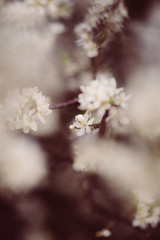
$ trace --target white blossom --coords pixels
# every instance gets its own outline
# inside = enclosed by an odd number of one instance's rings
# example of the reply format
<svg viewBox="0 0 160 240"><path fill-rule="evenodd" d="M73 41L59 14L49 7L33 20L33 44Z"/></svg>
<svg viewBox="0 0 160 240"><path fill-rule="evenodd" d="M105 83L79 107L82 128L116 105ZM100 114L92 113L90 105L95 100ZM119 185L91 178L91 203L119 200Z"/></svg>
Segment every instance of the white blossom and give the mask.
<svg viewBox="0 0 160 240"><path fill-rule="evenodd" d="M76 120L71 126L70 124L70 129L77 129L77 135L80 136L84 135L85 131L86 133L90 133L91 132L91 128L90 125L92 125L94 121L94 118L90 118L90 115L88 113L87 111L83 116L82 114L76 115L75 120Z"/></svg>
<svg viewBox="0 0 160 240"><path fill-rule="evenodd" d="M78 38L78 39L77 43L83 47L86 51L88 58L92 58L97 56L99 52L99 47L105 42L110 40L114 32L116 32L120 31L123 26L123 19L127 17L127 11L123 3L120 0L116 7L111 8L116 2L112 0L110 1L98 0L100 1L94 0L92 4L92 7L88 9L88 13L85 18L83 22L79 24L75 27L75 32Z"/></svg>
<svg viewBox="0 0 160 240"><path fill-rule="evenodd" d="M160 221L160 207L156 202L156 200L152 197L151 199L150 195L146 195L145 193L145 199L144 197L142 198L138 194L136 195L137 199L137 208L136 213L132 222L132 225L135 227L139 227L143 229L147 228L148 225L151 225L152 227L156 227Z"/></svg>
<svg viewBox="0 0 160 240"><path fill-rule="evenodd" d="M87 86L83 86L83 84L80 88L82 92L78 97L78 100L80 104L80 108L81 110L85 110L92 111L90 112L97 111L98 116L104 116L102 115L106 112L105 111L110 109L114 106L122 108L126 107L129 97L125 95L124 90L123 88L117 88L116 80L114 78L110 78L104 75L99 75L96 80L94 80Z"/></svg>
<svg viewBox="0 0 160 240"><path fill-rule="evenodd" d="M99 230L101 231L96 232L96 237L107 237L111 236L111 231L105 228L106 229Z"/></svg>
<svg viewBox="0 0 160 240"><path fill-rule="evenodd" d="M48 115L52 112L49 108L49 98L43 96L41 92L39 91L37 87L33 87L35 88L24 88L21 93L19 89L14 89L13 91L9 91L8 94L7 98L4 99L4 103L2 103L3 110L3 114L8 125L10 129L22 129L24 133L28 133L30 130L37 131L38 129L38 121L45 123L45 119L44 117Z"/></svg>

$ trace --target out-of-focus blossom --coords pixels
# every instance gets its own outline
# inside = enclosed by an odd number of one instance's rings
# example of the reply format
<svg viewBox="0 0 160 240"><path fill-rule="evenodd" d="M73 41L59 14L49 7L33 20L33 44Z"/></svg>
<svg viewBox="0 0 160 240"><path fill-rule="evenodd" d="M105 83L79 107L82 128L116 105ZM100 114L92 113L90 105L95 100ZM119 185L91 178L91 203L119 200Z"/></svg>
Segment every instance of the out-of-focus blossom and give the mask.
<svg viewBox="0 0 160 240"><path fill-rule="evenodd" d="M105 228L106 229L99 230L101 231L96 232L96 237L107 237L111 236L111 234L110 230L109 230Z"/></svg>
<svg viewBox="0 0 160 240"><path fill-rule="evenodd" d="M158 68L146 67L148 68L143 68L138 70L134 73L132 75L130 79L129 87L129 91L132 91L132 97L129 104L128 113L131 125L135 132L143 136L151 139L160 136L160 108L159 87L160 89L159 75L160 73Z"/></svg>
<svg viewBox="0 0 160 240"><path fill-rule="evenodd" d="M46 14L53 18L54 19L62 18L66 18L70 17L71 13L72 13L73 5L71 1L69 0L26 0L26 2L27 6L31 8L36 12L37 12L41 15L45 15Z"/></svg>
<svg viewBox="0 0 160 240"><path fill-rule="evenodd" d="M0 78L2 81L1 93L0 95L3 96L11 89L15 88L32 87L37 86L42 89L45 94L57 94L62 90L57 58L52 57L56 54L55 52L55 47L57 38L65 29L63 24L59 22L51 22L44 16L37 14L29 7L27 7L25 1L21 2L13 1L15 2L6 3L0 10L0 50L1 54L0 59ZM54 89L56 84L56 90Z"/></svg>
<svg viewBox="0 0 160 240"><path fill-rule="evenodd" d="M3 27L12 27L15 29L19 30L23 30L32 29L36 27L39 28L46 25L46 18L45 20L44 16L40 16L34 12L32 8L28 8L25 2L16 1L5 4L0 10L0 21Z"/></svg>
<svg viewBox="0 0 160 240"><path fill-rule="evenodd" d="M83 23L81 23L75 27L75 32L78 37L78 39L77 43L83 47L86 51L88 57L92 58L97 56L98 55L100 46L107 40L109 41L114 33L120 31L123 25L123 21L127 16L127 11L123 3L123 1L119 1L118 4L114 1L94 0L91 8L88 9L88 14L87 14Z"/></svg>
<svg viewBox="0 0 160 240"><path fill-rule="evenodd" d="M106 120L107 120L108 123L111 124L112 127L115 128L119 126L120 125L124 125L129 124L129 120L127 116L126 117L125 113L123 109L115 108L117 107L112 107L109 112L109 115Z"/></svg>
<svg viewBox="0 0 160 240"><path fill-rule="evenodd" d="M159 176L160 166L157 164L153 164L154 155L150 154L147 149L142 149L138 145L134 146L125 145L118 142L102 140L95 139L93 135L87 135L82 138L78 138L75 144L76 148L76 153L73 165L73 169L77 171L83 171L92 173L96 173L102 177L107 181L107 184L111 183L115 183L114 187L118 190L119 188L123 193L123 190L130 192L134 189L141 188L147 188L155 194L159 194L159 188L156 183L159 181Z"/></svg>
<svg viewBox="0 0 160 240"><path fill-rule="evenodd" d="M47 168L45 160L45 156L44 154L36 143L23 137L11 137L1 144L0 150L1 154L0 161L0 174L1 186L16 191L25 191L35 186L46 176L47 172Z"/></svg>
<svg viewBox="0 0 160 240"><path fill-rule="evenodd" d="M19 89L18 89L8 92L8 96L4 99L4 103L2 103L3 110L3 114L8 125L10 129L21 129L25 132L23 133L27 133L31 130L36 131L38 130L38 121L45 123L45 119L44 117L48 115L52 112L49 108L49 98L43 96L41 92L40 93L37 87L34 88L24 88L21 93Z"/></svg>
<svg viewBox="0 0 160 240"><path fill-rule="evenodd" d="M132 225L135 227L139 227L143 229L147 228L148 225L151 225L152 227L156 227L160 221L160 207L156 201L153 197L151 199L150 195L144 194L145 198L140 198L142 197L138 195L140 194L136 194L137 204L137 209L136 213L132 222ZM143 191L142 192L143 194Z"/></svg>

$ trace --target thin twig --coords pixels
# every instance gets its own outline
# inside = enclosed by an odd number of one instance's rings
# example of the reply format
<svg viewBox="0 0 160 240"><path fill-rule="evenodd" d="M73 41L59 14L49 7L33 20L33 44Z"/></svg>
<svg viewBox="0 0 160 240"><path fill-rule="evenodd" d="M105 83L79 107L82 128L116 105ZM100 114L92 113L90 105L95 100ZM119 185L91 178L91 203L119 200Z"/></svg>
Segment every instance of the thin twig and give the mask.
<svg viewBox="0 0 160 240"><path fill-rule="evenodd" d="M51 104L49 107L49 109L53 110L54 109L64 108L65 107L78 103L78 98L77 97L73 99L68 101L56 104Z"/></svg>
<svg viewBox="0 0 160 240"><path fill-rule="evenodd" d="M100 123L99 136L101 138L104 136L106 128L106 118L108 117L109 111L110 110L106 110L105 114L104 114L102 119Z"/></svg>
<svg viewBox="0 0 160 240"><path fill-rule="evenodd" d="M90 58L91 67L92 67L93 80L97 79L96 78L97 69L96 58L96 57L92 57L94 58Z"/></svg>

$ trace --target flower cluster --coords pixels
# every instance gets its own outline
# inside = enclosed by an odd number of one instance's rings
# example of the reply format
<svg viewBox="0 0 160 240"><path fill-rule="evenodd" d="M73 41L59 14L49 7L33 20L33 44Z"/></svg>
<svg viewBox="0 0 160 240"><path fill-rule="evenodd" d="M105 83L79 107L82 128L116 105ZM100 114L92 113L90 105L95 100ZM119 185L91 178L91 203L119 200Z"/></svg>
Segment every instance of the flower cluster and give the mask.
<svg viewBox="0 0 160 240"><path fill-rule="evenodd" d="M127 11L123 3L123 0L115 1L113 0L109 1L99 0L95 0L93 1L93 5L88 11L88 13L85 18L84 22L83 22L76 26L75 31L78 37L78 39L77 43L82 46L86 50L87 54L88 57L93 58L91 57L96 57L98 54L99 48L105 41L106 40L110 40L111 37L113 33L118 32L120 31L123 25L123 19L127 17L128 16Z"/></svg>
<svg viewBox="0 0 160 240"><path fill-rule="evenodd" d="M116 80L113 78L106 77L106 74L102 74L97 77L97 79L92 81L88 86L83 86L83 84L80 88L82 92L83 93L79 94L78 100L80 104L80 109L83 110L87 110L92 112L97 110L97 114L102 117L106 110L108 110L112 108L112 106L121 107L119 108L125 109L127 106L127 101L130 97L125 95L123 88L117 88Z"/></svg>
<svg viewBox="0 0 160 240"><path fill-rule="evenodd" d="M143 229L147 228L148 225L151 225L152 227L156 227L160 221L160 205L159 207L155 200L155 199L149 197L149 198L144 197L146 198L144 199L138 199L137 208L137 210L134 218L132 222L132 225L135 227L139 227Z"/></svg>
<svg viewBox="0 0 160 240"><path fill-rule="evenodd" d="M91 83L87 86L81 86L80 88L82 93L79 94L78 99L79 105L80 103L79 109L82 110L87 111L84 116L82 115L77 115L75 119L76 119L76 124L75 122L72 126L71 124L71 129L81 129L81 131L77 135L81 134L80 135L84 134L85 130L85 128L88 133L90 132L88 126L92 124L93 123L93 119L92 117L90 121L90 116L88 116L88 112L91 116L92 111L96 114L98 118L100 117L102 118L106 112L107 111L108 111L108 115L106 119L107 122L111 123L112 128L113 127L117 127L119 125L128 124L129 122L128 118L124 115L124 111L126 110L127 106L127 101L129 100L130 96L131 95L126 95L123 88L117 88L117 84L115 79L113 78L108 77L104 74L99 74L96 80L91 81ZM92 119L92 123L91 122Z"/></svg>
<svg viewBox="0 0 160 240"><path fill-rule="evenodd" d="M13 91L9 91L8 94L7 98L5 98L3 103L2 104L2 111L6 121L9 126L10 129L23 129L23 133L28 133L30 130L37 131L38 127L37 122L39 121L43 123L45 123L44 115L45 116L51 114L52 111L49 108L49 98L43 96L41 92L40 93L38 89L39 88L36 87L32 88L23 88L22 92L21 93L19 89L14 89Z"/></svg>
<svg viewBox="0 0 160 240"><path fill-rule="evenodd" d="M88 113L87 111L83 116L82 114L76 115L75 120L76 120L71 126L70 124L70 129L77 129L78 131L77 130L77 135L80 136L84 135L85 132L90 133L91 131L91 125L93 124L94 120L94 118L90 118L89 114Z"/></svg>
<svg viewBox="0 0 160 240"><path fill-rule="evenodd" d="M46 14L54 19L63 18L68 18L70 15L72 11L72 2L69 0L26 0L26 2L28 6L33 8L37 13L38 11L40 15L44 15Z"/></svg>

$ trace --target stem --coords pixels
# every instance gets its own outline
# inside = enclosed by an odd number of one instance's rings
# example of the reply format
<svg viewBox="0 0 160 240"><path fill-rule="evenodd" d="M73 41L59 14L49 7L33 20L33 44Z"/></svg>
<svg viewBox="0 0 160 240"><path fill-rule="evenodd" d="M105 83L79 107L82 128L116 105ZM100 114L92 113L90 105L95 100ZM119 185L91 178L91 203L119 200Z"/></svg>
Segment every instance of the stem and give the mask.
<svg viewBox="0 0 160 240"><path fill-rule="evenodd" d="M97 68L96 63L96 57L92 57L94 58L90 58L91 65L92 69L93 79L96 79Z"/></svg>
<svg viewBox="0 0 160 240"><path fill-rule="evenodd" d="M89 125L89 126L94 128L95 129L100 128L101 122L100 123Z"/></svg>
<svg viewBox="0 0 160 240"><path fill-rule="evenodd" d="M100 127L99 132L99 137L102 138L103 138L104 134L105 134L106 126L106 118L108 117L109 111L110 110L106 110L105 114L104 114L102 119L100 123L100 125L99 129Z"/></svg>
<svg viewBox="0 0 160 240"><path fill-rule="evenodd" d="M49 109L53 110L54 109L64 108L65 107L78 103L78 98L77 97L73 99L68 101L56 104L53 104L49 106Z"/></svg>

